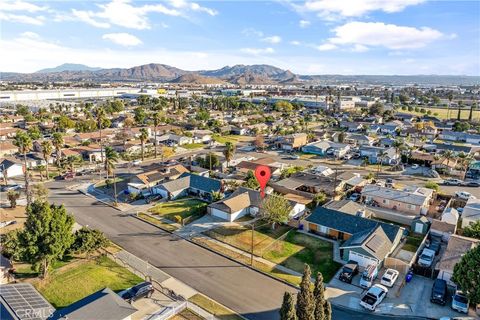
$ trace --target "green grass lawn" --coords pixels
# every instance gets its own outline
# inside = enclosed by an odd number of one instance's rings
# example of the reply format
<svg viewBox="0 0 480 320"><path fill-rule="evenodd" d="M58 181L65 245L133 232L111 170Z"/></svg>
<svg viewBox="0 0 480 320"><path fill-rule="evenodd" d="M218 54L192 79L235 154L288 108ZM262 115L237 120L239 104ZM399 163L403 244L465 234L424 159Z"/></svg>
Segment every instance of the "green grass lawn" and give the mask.
<svg viewBox="0 0 480 320"><path fill-rule="evenodd" d="M190 149L196 149L203 148L205 145L201 143L190 143L192 144L187 144L181 145L181 148Z"/></svg>
<svg viewBox="0 0 480 320"><path fill-rule="evenodd" d="M175 221L175 216L179 216L187 220L190 222L203 216L206 212L207 203L200 201L196 199L180 199L182 200L171 201L159 204L149 210L150 213L156 214L172 221Z"/></svg>
<svg viewBox="0 0 480 320"><path fill-rule="evenodd" d="M423 236L417 235L413 235L411 236L407 236L406 238L406 242L404 246L401 248L404 250L412 252L416 252L418 249L420 245L423 240Z"/></svg>
<svg viewBox="0 0 480 320"><path fill-rule="evenodd" d="M156 225L162 228L172 232L178 229L175 225L163 222L147 214L143 213L139 213L138 216L140 218Z"/></svg>
<svg viewBox="0 0 480 320"><path fill-rule="evenodd" d="M212 136L213 140L221 144L226 144L224 143L230 142L233 144L235 144L239 142L250 142L255 140L255 137L248 136L232 135L220 135L216 134Z"/></svg>
<svg viewBox="0 0 480 320"><path fill-rule="evenodd" d="M38 280L33 283L39 292L56 308L62 308L91 294L107 286L114 291L120 291L140 283L143 279L130 272L130 271L106 257L100 257L95 260L90 260L78 261L53 271L45 280Z"/></svg>
<svg viewBox="0 0 480 320"><path fill-rule="evenodd" d="M276 242L263 256L266 259L301 273L305 263L309 264L312 269L313 276L318 272L322 273L326 283L334 276L340 265L333 260L333 245L326 241L307 235L295 231L291 231L284 240Z"/></svg>
<svg viewBox="0 0 480 320"><path fill-rule="evenodd" d="M427 111L431 110L431 116L436 116L433 114L437 113L436 117L440 119L447 119L447 118L453 119L457 119L458 111L458 109L450 109L450 114L448 118L447 116L447 110L446 108L424 107L419 107L419 109L423 108ZM469 109L462 109L461 112L461 119L464 120L468 119L470 111ZM397 110L399 112L413 114L418 116L427 115L422 113L413 111L403 110L401 108ZM480 110L473 110L472 117L472 119L480 119Z"/></svg>

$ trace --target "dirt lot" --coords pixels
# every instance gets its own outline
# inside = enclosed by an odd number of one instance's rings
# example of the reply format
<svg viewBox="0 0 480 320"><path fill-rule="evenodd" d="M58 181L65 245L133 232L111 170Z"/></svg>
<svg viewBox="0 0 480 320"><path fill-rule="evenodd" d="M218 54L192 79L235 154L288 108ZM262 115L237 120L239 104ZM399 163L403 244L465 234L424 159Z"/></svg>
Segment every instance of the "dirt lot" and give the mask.
<svg viewBox="0 0 480 320"><path fill-rule="evenodd" d="M0 222L12 221L16 221L16 223L0 228L0 234L4 234L9 232L10 231L15 229L22 228L24 223L26 219L25 207L21 206L17 206L17 207L13 209L11 208L0 208Z"/></svg>

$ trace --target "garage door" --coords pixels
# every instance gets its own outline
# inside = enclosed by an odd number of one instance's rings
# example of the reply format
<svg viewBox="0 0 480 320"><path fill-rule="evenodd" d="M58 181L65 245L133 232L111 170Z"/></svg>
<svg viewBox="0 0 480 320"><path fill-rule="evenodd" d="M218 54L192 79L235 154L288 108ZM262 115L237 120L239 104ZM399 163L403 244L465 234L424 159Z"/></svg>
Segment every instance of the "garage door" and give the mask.
<svg viewBox="0 0 480 320"><path fill-rule="evenodd" d="M353 251L350 251L349 254L349 260L352 260L357 262L361 268L366 268L368 265L373 264L377 264L378 260L377 259L366 256Z"/></svg>

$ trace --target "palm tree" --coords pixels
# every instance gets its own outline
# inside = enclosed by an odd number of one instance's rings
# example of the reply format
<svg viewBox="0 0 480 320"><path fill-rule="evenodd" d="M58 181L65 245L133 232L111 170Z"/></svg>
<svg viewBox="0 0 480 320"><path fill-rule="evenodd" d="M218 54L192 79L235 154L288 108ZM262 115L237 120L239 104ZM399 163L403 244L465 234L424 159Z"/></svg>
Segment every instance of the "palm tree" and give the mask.
<svg viewBox="0 0 480 320"><path fill-rule="evenodd" d="M53 148L52 143L48 140L46 140L41 143L42 154L45 161L45 165L47 180L49 179L49 162L50 156L53 150Z"/></svg>
<svg viewBox="0 0 480 320"><path fill-rule="evenodd" d="M464 181L465 179L466 173L468 169L470 164L474 159L474 157L469 154L466 154L462 152L458 156L462 171L463 179Z"/></svg>
<svg viewBox="0 0 480 320"><path fill-rule="evenodd" d="M157 137L157 130L158 126L162 119L164 115L163 112L155 112L152 117L154 126L154 154L155 160L157 157L157 148L158 144Z"/></svg>
<svg viewBox="0 0 480 320"><path fill-rule="evenodd" d="M105 149L105 161L104 163L105 169L107 173L107 180L110 174L111 176L112 174L113 179L115 203L117 203L116 181L115 174L115 165L119 160L119 155L112 147L108 146Z"/></svg>
<svg viewBox="0 0 480 320"><path fill-rule="evenodd" d="M230 142L226 142L225 147L225 151L224 149L223 153L226 159L227 163L227 169L229 166L229 162L232 160L234 153L235 146Z"/></svg>
<svg viewBox="0 0 480 320"><path fill-rule="evenodd" d="M19 149L19 153L23 154L24 164L24 174L26 194L27 201L27 205L31 205L32 197L29 182L29 176L27 165L27 159L26 155L31 149L33 145L31 137L25 132L18 130L15 137L14 143Z"/></svg>
<svg viewBox="0 0 480 320"><path fill-rule="evenodd" d="M451 92L449 92L447 97L448 97L449 102L447 106L447 119L450 119L450 111L451 103L453 99L453 93Z"/></svg>
<svg viewBox="0 0 480 320"><path fill-rule="evenodd" d="M140 138L139 136L141 143L141 156L143 162L144 160L144 146L145 142L148 138L148 132L146 128L141 128L140 131Z"/></svg>
<svg viewBox="0 0 480 320"><path fill-rule="evenodd" d="M401 151L405 149L405 144L403 140L397 139L392 144L392 146L395 150L395 154L396 152L397 157L401 157L400 156ZM401 164L401 161L400 162Z"/></svg>
<svg viewBox="0 0 480 320"><path fill-rule="evenodd" d="M447 161L447 168L448 172L450 167L449 168L450 161L454 159L455 157L455 155L453 151L449 150L445 150L442 155L442 158Z"/></svg>
<svg viewBox="0 0 480 320"><path fill-rule="evenodd" d="M378 153L377 158L378 166L377 179L381 171L381 170L383 162L386 158L388 154L387 152L383 151L382 151Z"/></svg>
<svg viewBox="0 0 480 320"><path fill-rule="evenodd" d="M99 129L100 139L100 144L101 160L103 163L104 159L103 146L102 136L103 122L105 121L106 117L106 113L104 108L103 107L99 107L96 109L95 116L96 114L97 125Z"/></svg>
<svg viewBox="0 0 480 320"><path fill-rule="evenodd" d="M62 167L68 169L68 171L72 172L73 174L75 171L75 165L79 164L81 163L81 159L77 156L73 155L71 155L63 159L62 160Z"/></svg>
<svg viewBox="0 0 480 320"><path fill-rule="evenodd" d="M61 153L61 148L63 147L64 143L64 139L62 133L58 132L54 132L52 136L52 142L56 150L56 162L58 167L60 165Z"/></svg>

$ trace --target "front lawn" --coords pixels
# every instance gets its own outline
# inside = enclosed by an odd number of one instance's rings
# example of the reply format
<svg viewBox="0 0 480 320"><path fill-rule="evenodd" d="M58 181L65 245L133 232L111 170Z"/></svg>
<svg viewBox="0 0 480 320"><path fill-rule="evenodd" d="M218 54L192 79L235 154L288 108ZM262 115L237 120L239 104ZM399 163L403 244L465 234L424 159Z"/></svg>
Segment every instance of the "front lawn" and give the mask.
<svg viewBox="0 0 480 320"><path fill-rule="evenodd" d="M152 213L163 217L167 219L172 221L176 221L175 216L180 216L185 223L187 219L189 223L190 222L203 216L206 212L206 208L208 204L202 201L195 199L182 199L180 200L170 201L159 204L148 210Z"/></svg>
<svg viewBox="0 0 480 320"><path fill-rule="evenodd" d="M132 273L127 269L117 264L113 261L105 256L101 256L93 260L78 260L55 270L44 280L40 279L36 279L33 283L39 292L56 308L62 308L91 294L105 287L107 287L117 292L133 286L143 281L143 279Z"/></svg>
<svg viewBox="0 0 480 320"><path fill-rule="evenodd" d="M189 150L192 149L196 149L203 148L205 145L201 143L190 143L192 144L187 144L181 145L182 148L189 149Z"/></svg>

